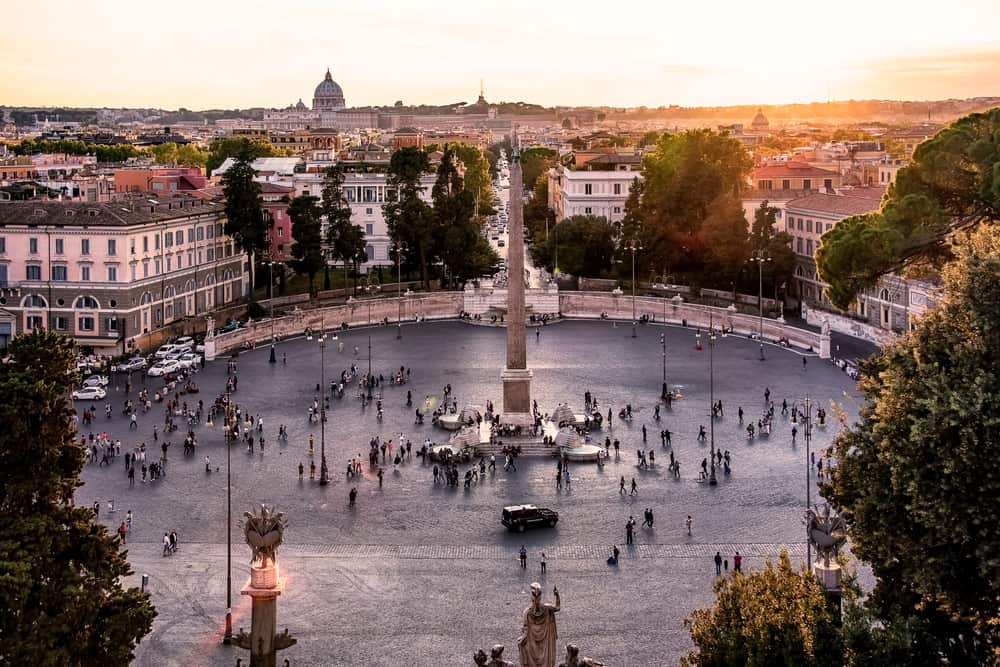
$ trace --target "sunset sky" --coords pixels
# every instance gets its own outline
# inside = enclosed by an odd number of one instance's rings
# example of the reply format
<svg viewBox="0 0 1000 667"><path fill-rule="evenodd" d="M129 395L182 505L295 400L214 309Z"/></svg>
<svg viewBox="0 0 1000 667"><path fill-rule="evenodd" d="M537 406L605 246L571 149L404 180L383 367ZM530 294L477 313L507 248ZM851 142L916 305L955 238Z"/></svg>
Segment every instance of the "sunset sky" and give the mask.
<svg viewBox="0 0 1000 667"><path fill-rule="evenodd" d="M782 103L854 98L923 99L1000 95L1000 3L996 0L955 0L948 2L846 0L819 4L788 0L760 2L625 0L618 2L512 0L449 2L434 0L313 0L103 1L49 0L43 7L25 2L7 2L0 13L5 29L0 45L0 105L136 106L204 108L282 107L301 98L308 104L327 66L344 89L348 106L474 101L482 77L489 101L529 101L542 104L635 106Z"/></svg>

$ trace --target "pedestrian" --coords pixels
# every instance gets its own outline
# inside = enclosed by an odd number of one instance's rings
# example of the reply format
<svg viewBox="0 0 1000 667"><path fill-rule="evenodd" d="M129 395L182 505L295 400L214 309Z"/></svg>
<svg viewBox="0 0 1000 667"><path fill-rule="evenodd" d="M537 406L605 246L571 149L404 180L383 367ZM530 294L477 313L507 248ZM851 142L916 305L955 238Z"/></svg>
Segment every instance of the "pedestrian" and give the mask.
<svg viewBox="0 0 1000 667"><path fill-rule="evenodd" d="M806 371L807 363L807 358L803 356L802 360L803 364L803 371ZM734 564L734 570L736 569Z"/></svg>
<svg viewBox="0 0 1000 667"><path fill-rule="evenodd" d="M543 575L546 571L546 556L543 550L540 554L540 570Z"/></svg>
<svg viewBox="0 0 1000 667"><path fill-rule="evenodd" d="M739 406L738 411L738 415L739 423L741 424L743 423L744 413L742 406Z"/></svg>
<svg viewBox="0 0 1000 667"><path fill-rule="evenodd" d="M647 429L645 424L643 425L642 426L642 439L643 443L647 443Z"/></svg>
<svg viewBox="0 0 1000 667"><path fill-rule="evenodd" d="M162 556L167 556L170 551L170 539L166 531L163 536L162 544L163 550Z"/></svg>
<svg viewBox="0 0 1000 667"><path fill-rule="evenodd" d="M742 573L741 567L742 563L742 555L736 550L733 560L733 568L735 573Z"/></svg>
<svg viewBox="0 0 1000 667"><path fill-rule="evenodd" d="M382 488L383 484L383 478L384 472L382 468L380 467L377 474L379 483L379 488Z"/></svg>
<svg viewBox="0 0 1000 667"><path fill-rule="evenodd" d="M721 576L722 572L721 568L722 564L722 559L721 554L718 550L714 558L716 573L717 576Z"/></svg>
<svg viewBox="0 0 1000 667"><path fill-rule="evenodd" d="M205 471L206 473L210 473L210 458L207 454L204 459L205 463Z"/></svg>
<svg viewBox="0 0 1000 667"><path fill-rule="evenodd" d="M634 526L633 528L634 521L631 515L625 526L626 534L626 545L633 545L633 534Z"/></svg>
<svg viewBox="0 0 1000 667"><path fill-rule="evenodd" d="M792 440L792 444L794 445L796 444L797 428L796 426L793 426L791 430Z"/></svg>
<svg viewBox="0 0 1000 667"><path fill-rule="evenodd" d="M124 546L126 542L126 532L127 530L124 521L120 523L120 524L117 530L121 544Z"/></svg>
<svg viewBox="0 0 1000 667"><path fill-rule="evenodd" d="M621 476L620 481L620 494L624 494L625 492L625 480L624 476Z"/></svg>
<svg viewBox="0 0 1000 667"><path fill-rule="evenodd" d="M303 477L304 471L304 466L302 462L300 462L298 466L298 474L300 481Z"/></svg>
<svg viewBox="0 0 1000 667"><path fill-rule="evenodd" d="M631 489L629 495L633 495L637 494L637 484L635 478L631 478Z"/></svg>
<svg viewBox="0 0 1000 667"><path fill-rule="evenodd" d="M521 545L519 552L519 559L520 565L522 569L526 569L527 553L526 549L524 545Z"/></svg>
<svg viewBox="0 0 1000 667"><path fill-rule="evenodd" d="M692 519L691 515L687 515L686 522L685 521L688 536L691 536L692 532L691 533L692 525Z"/></svg>
<svg viewBox="0 0 1000 667"><path fill-rule="evenodd" d="M356 487L352 487L349 492L349 507L354 507L355 505L357 495L357 491Z"/></svg>

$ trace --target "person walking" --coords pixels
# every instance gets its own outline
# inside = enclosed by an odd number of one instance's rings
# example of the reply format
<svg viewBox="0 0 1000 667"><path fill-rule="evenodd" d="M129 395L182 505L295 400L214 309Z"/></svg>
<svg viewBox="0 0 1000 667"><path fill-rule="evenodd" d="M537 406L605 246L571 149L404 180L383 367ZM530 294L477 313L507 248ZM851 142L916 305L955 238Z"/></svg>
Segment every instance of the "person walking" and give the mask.
<svg viewBox="0 0 1000 667"><path fill-rule="evenodd" d="M690 536L692 535L692 519L691 515L687 515L686 521L685 522L687 531L687 535Z"/></svg>
<svg viewBox="0 0 1000 667"><path fill-rule="evenodd" d="M626 545L632 545L633 543L634 520L631 515L626 523L625 529L626 531Z"/></svg>
<svg viewBox="0 0 1000 667"><path fill-rule="evenodd" d="M546 574L546 555L544 551L541 551L540 556L540 570L542 574Z"/></svg>
<svg viewBox="0 0 1000 667"><path fill-rule="evenodd" d="M631 489L629 495L636 495L637 493L637 484L635 478L631 478Z"/></svg>
<svg viewBox="0 0 1000 667"><path fill-rule="evenodd" d="M120 524L117 530L121 545L125 546L126 540L126 534L127 530L124 521L120 523Z"/></svg>
<svg viewBox="0 0 1000 667"><path fill-rule="evenodd" d="M526 549L524 545L521 545L519 552L519 559L520 565L522 569L526 569L527 553Z"/></svg>
<svg viewBox="0 0 1000 667"><path fill-rule="evenodd" d="M352 487L349 492L349 507L354 507L356 502L357 492L356 487Z"/></svg>
<svg viewBox="0 0 1000 667"><path fill-rule="evenodd" d="M716 572L716 576L721 576L722 572L722 559L721 554L718 550L714 558Z"/></svg>
<svg viewBox="0 0 1000 667"><path fill-rule="evenodd" d="M741 567L742 563L742 555L736 550L733 560L733 568L735 573L741 573L742 571Z"/></svg>
<svg viewBox="0 0 1000 667"><path fill-rule="evenodd" d="M624 476L621 476L620 481L620 494L625 494L625 484L626 484Z"/></svg>

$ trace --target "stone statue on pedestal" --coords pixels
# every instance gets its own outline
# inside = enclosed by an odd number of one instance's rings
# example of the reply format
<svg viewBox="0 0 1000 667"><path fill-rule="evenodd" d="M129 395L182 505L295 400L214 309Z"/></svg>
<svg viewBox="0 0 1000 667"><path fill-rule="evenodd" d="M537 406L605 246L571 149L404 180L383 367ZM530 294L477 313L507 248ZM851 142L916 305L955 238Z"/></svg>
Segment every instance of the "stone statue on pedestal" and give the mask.
<svg viewBox="0 0 1000 667"><path fill-rule="evenodd" d="M807 511L807 524L810 541L816 550L818 556L823 558L825 566L829 568L831 556L835 558L840 548L847 539L847 528L845 520L840 516L835 514L831 515L830 506L826 504L822 513L812 508Z"/></svg>
<svg viewBox="0 0 1000 667"><path fill-rule="evenodd" d="M566 645L566 657L565 662L560 663L560 667L603 667L604 663L597 661L585 656L579 656L579 648L573 644Z"/></svg>
<svg viewBox="0 0 1000 667"><path fill-rule="evenodd" d="M504 645L496 644L491 649L489 659L485 652L481 649L476 652L473 657L476 667L515 667L514 663L504 660L502 656L504 649Z"/></svg>
<svg viewBox="0 0 1000 667"><path fill-rule="evenodd" d="M556 649L557 629L555 615L560 609L560 598L557 588L553 586L554 605L543 603L541 585L536 582L531 584L532 603L524 612L523 630L518 642L521 663L521 667L556 667Z"/></svg>

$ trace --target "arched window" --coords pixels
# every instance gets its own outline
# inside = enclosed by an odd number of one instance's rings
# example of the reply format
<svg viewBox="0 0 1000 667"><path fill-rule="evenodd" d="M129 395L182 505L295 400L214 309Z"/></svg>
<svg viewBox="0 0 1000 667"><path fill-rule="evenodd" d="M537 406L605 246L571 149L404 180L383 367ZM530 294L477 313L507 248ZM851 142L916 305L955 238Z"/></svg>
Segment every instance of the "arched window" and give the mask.
<svg viewBox="0 0 1000 667"><path fill-rule="evenodd" d="M21 306L23 308L47 308L47 302L41 295L27 295L22 299Z"/></svg>
<svg viewBox="0 0 1000 667"><path fill-rule="evenodd" d="M176 295L176 289L172 286L165 288L163 295L164 300L172 298Z"/></svg>
<svg viewBox="0 0 1000 667"><path fill-rule="evenodd" d="M879 296L880 300L888 302L891 301L888 289L884 288L880 291Z"/></svg>
<svg viewBox="0 0 1000 667"><path fill-rule="evenodd" d="M209 274L206 278L204 282L205 286L215 285L216 281L215 276L211 274Z"/></svg>
<svg viewBox="0 0 1000 667"><path fill-rule="evenodd" d="M234 275L233 271L229 269L227 269L224 273L224 281L228 281L233 279Z"/></svg>
<svg viewBox="0 0 1000 667"><path fill-rule="evenodd" d="M194 280L188 280L184 286L184 292L192 292L196 289L196 284Z"/></svg>
<svg viewBox="0 0 1000 667"><path fill-rule="evenodd" d="M140 299L140 305L147 305L151 304L153 300L153 295L148 291L143 293Z"/></svg>
<svg viewBox="0 0 1000 667"><path fill-rule="evenodd" d="M87 295L78 297L74 302L73 307L75 309L82 309L91 310L100 308L99 302L94 297Z"/></svg>

